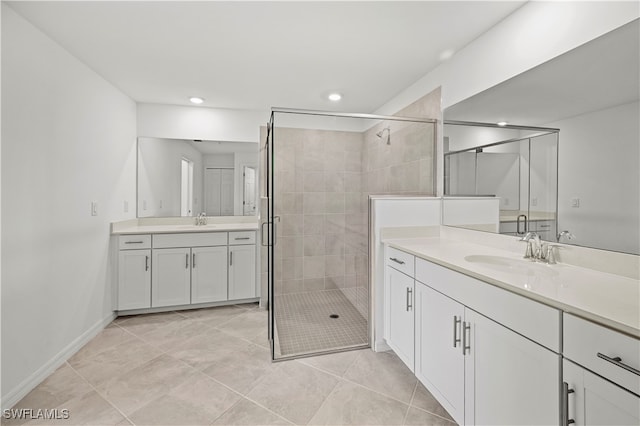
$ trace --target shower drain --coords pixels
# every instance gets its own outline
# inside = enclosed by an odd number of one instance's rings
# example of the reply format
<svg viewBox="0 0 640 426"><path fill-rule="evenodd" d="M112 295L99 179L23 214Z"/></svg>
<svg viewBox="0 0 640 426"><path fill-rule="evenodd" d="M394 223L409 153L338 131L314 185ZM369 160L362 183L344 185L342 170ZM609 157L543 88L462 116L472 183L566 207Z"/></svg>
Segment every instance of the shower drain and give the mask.
<svg viewBox="0 0 640 426"><path fill-rule="evenodd" d="M329 317L333 319L335 319L339 318L339 315L337 314L330 314Z"/></svg>

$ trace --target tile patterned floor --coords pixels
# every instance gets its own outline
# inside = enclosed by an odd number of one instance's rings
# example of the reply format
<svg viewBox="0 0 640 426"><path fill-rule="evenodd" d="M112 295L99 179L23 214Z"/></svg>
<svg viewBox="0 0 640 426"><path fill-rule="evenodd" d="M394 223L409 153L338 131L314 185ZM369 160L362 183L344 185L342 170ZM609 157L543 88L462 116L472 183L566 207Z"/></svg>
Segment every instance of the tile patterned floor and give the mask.
<svg viewBox="0 0 640 426"><path fill-rule="evenodd" d="M368 425L454 425L450 417L393 353L376 353L367 349L276 363L270 363L266 330L267 313L251 304L225 307L118 318L15 406L19 408L69 410L70 419L54 421L30 421L26 424L72 425L289 425L293 424ZM25 424L24 421L2 419L2 424Z"/></svg>
<svg viewBox="0 0 640 426"><path fill-rule="evenodd" d="M285 294L276 296L275 301L275 321L277 336L277 353L283 356L288 356L340 349L368 344L367 327L367 321L341 291L337 289L311 292ZM338 318L330 318L332 314L338 315Z"/></svg>

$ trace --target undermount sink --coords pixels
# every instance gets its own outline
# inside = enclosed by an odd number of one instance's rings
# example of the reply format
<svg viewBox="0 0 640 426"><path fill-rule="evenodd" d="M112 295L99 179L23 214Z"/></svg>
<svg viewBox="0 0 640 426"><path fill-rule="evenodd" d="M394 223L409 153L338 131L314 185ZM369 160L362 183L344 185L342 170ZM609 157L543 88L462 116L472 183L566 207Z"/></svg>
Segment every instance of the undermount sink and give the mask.
<svg viewBox="0 0 640 426"><path fill-rule="evenodd" d="M530 276L539 276L550 277L557 276L558 272L554 270L550 266L523 259L516 259L507 257L490 255L470 255L463 258L468 262L479 264L495 270L516 274Z"/></svg>
<svg viewBox="0 0 640 426"><path fill-rule="evenodd" d="M190 224L188 225L175 225L176 228L185 229L212 229L217 227L220 225L214 224L200 225Z"/></svg>

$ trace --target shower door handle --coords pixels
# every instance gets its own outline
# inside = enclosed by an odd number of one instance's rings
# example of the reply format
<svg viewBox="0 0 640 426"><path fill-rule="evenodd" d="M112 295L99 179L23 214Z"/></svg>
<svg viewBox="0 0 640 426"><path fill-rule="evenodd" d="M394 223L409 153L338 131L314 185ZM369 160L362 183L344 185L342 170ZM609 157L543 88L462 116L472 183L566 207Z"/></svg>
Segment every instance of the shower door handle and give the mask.
<svg viewBox="0 0 640 426"><path fill-rule="evenodd" d="M528 228L527 223L527 216L523 214L522 214L517 217L517 229L516 231L518 235L524 235L527 231ZM524 220L524 231L522 231L520 230L521 218L525 219Z"/></svg>

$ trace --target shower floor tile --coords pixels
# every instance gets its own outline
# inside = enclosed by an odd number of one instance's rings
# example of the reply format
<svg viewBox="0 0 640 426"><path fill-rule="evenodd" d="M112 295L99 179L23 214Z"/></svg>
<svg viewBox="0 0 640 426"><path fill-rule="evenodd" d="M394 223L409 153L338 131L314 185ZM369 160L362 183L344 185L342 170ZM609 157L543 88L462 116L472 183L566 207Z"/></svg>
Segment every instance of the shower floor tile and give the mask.
<svg viewBox="0 0 640 426"><path fill-rule="evenodd" d="M323 291L277 295L274 301L275 321L278 345L275 352L282 356L291 356L360 346L368 344L367 321L359 311L340 290L326 290ZM338 318L331 318L335 314Z"/></svg>

